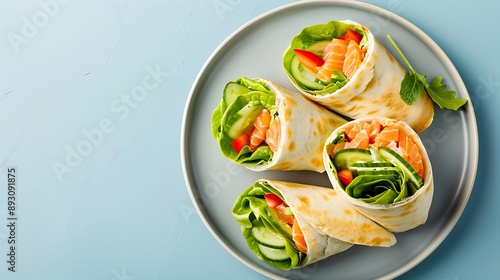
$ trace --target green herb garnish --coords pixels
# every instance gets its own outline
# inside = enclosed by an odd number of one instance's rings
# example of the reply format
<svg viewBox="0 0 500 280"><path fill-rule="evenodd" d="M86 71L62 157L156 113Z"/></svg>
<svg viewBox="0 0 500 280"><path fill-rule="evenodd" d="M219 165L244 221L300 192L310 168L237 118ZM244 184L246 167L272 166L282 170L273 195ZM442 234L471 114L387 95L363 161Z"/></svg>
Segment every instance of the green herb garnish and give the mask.
<svg viewBox="0 0 500 280"><path fill-rule="evenodd" d="M411 105L416 102L424 89L435 103L442 109L446 109L457 110L467 102L467 99L455 97L456 91L445 90L447 85L442 83L442 77L438 76L434 78L430 84L427 83L425 74L424 76L415 71L399 47L395 42L390 35L386 35L404 61L410 70L405 76L401 84L400 95L402 99L406 104Z"/></svg>

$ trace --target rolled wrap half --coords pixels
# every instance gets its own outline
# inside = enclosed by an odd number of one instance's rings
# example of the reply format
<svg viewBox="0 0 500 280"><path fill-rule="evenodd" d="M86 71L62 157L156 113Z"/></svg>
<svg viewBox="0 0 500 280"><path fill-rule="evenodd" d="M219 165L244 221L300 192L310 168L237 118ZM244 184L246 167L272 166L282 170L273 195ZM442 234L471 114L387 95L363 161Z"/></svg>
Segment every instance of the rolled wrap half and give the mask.
<svg viewBox="0 0 500 280"><path fill-rule="evenodd" d="M242 233L245 238L250 249L256 254L258 258L279 269L287 270L304 266L349 249L353 244L369 246L389 247L397 243L394 235L358 212L340 197L335 190L331 188L265 179L260 179L238 197L232 209L233 218L241 225Z"/></svg>
<svg viewBox="0 0 500 280"><path fill-rule="evenodd" d="M405 76L406 72L398 62L373 35L368 28L350 20L344 21L331 21L327 23L307 27L292 40L284 55L283 62L284 70L291 81L299 91L314 101L342 115L355 119L366 117L385 117L406 121L416 132L421 132L432 123L434 112L433 102L424 90L421 95L413 105L407 105L400 96L401 83ZM322 64L313 57L302 59L304 64L299 61L296 49L308 51L323 59L325 63L320 67L310 61ZM354 31L360 44L347 47L345 41L353 41L353 36L349 36ZM326 55L334 53L339 55L340 62L330 61L334 59L335 55Z"/></svg>
<svg viewBox="0 0 500 280"><path fill-rule="evenodd" d="M299 93L284 88L270 81L258 78L252 79L242 77L229 83L225 86L223 97L212 115L212 133L214 138L218 143L221 151L224 156L234 162L254 171L273 170L309 170L321 173L325 171L322 159L322 149L330 131L347 122L345 119L306 98Z"/></svg>
<svg viewBox="0 0 500 280"><path fill-rule="evenodd" d="M333 131L327 141L323 152L325 168L334 189L338 191L343 199L349 203L357 210L391 232L403 232L414 228L426 222L431 205L434 189L431 163L424 146L417 133L405 122L384 118L364 118L347 123Z"/></svg>

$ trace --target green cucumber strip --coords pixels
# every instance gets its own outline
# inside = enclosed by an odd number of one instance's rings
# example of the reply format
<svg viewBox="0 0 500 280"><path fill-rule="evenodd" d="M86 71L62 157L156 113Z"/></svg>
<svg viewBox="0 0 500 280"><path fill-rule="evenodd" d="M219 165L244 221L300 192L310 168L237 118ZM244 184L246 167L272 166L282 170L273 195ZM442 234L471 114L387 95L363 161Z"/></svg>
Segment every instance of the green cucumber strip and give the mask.
<svg viewBox="0 0 500 280"><path fill-rule="evenodd" d="M305 89L314 90L321 90L325 88L325 85L315 81L315 78L303 70L302 66L296 57L294 57L291 62L291 67L290 65L291 73L291 74L299 85L301 87Z"/></svg>
<svg viewBox="0 0 500 280"><path fill-rule="evenodd" d="M275 230L283 235L287 238L291 240L292 240L292 228L278 217L278 215L274 209L268 207L267 212L268 214L271 219L269 219L269 222L274 226Z"/></svg>
<svg viewBox="0 0 500 280"><path fill-rule="evenodd" d="M305 50L315 54L316 55L322 57L323 54L326 47L330 44L331 40L326 40L322 41L319 41L312 44L305 49Z"/></svg>
<svg viewBox="0 0 500 280"><path fill-rule="evenodd" d="M224 125L224 129L227 134L230 138L235 139L241 135L249 129L253 124L255 120L264 108L260 103L256 102L247 102L243 96L238 96L234 102L230 105L228 107L223 117L222 122Z"/></svg>
<svg viewBox="0 0 500 280"><path fill-rule="evenodd" d="M272 248L259 244L258 243L258 248L264 257L270 260L277 261L282 261L287 260L290 258L286 250L284 249L280 249Z"/></svg>
<svg viewBox="0 0 500 280"><path fill-rule="evenodd" d="M252 233L257 242L262 245L266 246L270 248L280 249L284 249L285 247L286 242L284 238L279 234L275 231L270 228L263 225L258 225L258 223L255 223L252 228Z"/></svg>
<svg viewBox="0 0 500 280"><path fill-rule="evenodd" d="M372 162L373 158L370 152L371 151L355 148L350 148L341 150L336 153L332 161L337 170L347 169L350 164L361 161L364 162Z"/></svg>
<svg viewBox="0 0 500 280"><path fill-rule="evenodd" d="M418 189L422 187L424 184L423 180L420 177L413 167L396 152L389 148L385 147L380 147L378 150L379 154L384 157L391 162L402 169L406 175Z"/></svg>
<svg viewBox="0 0 500 280"><path fill-rule="evenodd" d="M232 104L235 101L237 97L253 91L253 90L236 82L231 82L227 83L223 91L223 98L226 105Z"/></svg>
<svg viewBox="0 0 500 280"><path fill-rule="evenodd" d="M379 168L358 168L353 170L358 174L356 175L386 175L397 176L402 172L400 168L396 167L381 167Z"/></svg>
<svg viewBox="0 0 500 280"><path fill-rule="evenodd" d="M364 167L368 168L371 167L375 168L386 167L394 167L394 165L392 163L388 162L355 162L350 165L350 168L360 168Z"/></svg>

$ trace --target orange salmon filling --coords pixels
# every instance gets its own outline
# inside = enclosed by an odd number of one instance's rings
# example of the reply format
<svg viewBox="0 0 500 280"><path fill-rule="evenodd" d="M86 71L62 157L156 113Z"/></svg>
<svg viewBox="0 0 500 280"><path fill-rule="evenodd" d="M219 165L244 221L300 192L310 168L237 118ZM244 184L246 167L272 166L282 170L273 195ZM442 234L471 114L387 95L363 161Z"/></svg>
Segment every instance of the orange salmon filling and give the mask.
<svg viewBox="0 0 500 280"><path fill-rule="evenodd" d="M295 243L297 247L302 253L307 254L307 245L305 241L305 239L299 225L298 224L296 220L295 218L292 226L293 240Z"/></svg>
<svg viewBox="0 0 500 280"><path fill-rule="evenodd" d="M317 68L317 72L316 77L323 82L330 82L333 70L339 70L348 78L352 77L363 61L366 52L366 48L362 48L353 40L347 41L349 40L334 38L326 48L323 54L324 64Z"/></svg>
<svg viewBox="0 0 500 280"><path fill-rule="evenodd" d="M425 170L422 156L419 148L407 134L401 124L397 123L393 125L385 126L375 120L371 121L365 121L352 123L344 128L344 133L346 141L328 146L328 152L332 159L338 151L349 148L369 149L370 144L376 148L383 147L387 147L393 150L403 157L415 170L417 172L421 179L424 179Z"/></svg>
<svg viewBox="0 0 500 280"><path fill-rule="evenodd" d="M313 76L314 78L326 83L332 83L332 77L339 77L338 72L345 76L345 78L350 79L361 65L367 51L367 45L360 46L363 36L363 35L352 29L349 29L346 34L339 38L332 38L321 54L301 49L293 49L298 60L307 72Z"/></svg>
<svg viewBox="0 0 500 280"><path fill-rule="evenodd" d="M272 117L267 109L263 109L254 122L252 127L235 140L239 142L244 146L248 145L252 151L254 151L263 144L267 144L272 152L276 153L280 139L281 135L280 121L278 116Z"/></svg>

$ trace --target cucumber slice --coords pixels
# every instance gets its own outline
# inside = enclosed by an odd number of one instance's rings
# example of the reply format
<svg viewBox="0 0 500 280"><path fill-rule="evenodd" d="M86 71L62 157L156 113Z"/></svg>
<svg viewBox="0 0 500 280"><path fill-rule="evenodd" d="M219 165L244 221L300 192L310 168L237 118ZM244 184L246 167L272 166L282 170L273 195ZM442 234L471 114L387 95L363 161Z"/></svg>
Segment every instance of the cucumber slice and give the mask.
<svg viewBox="0 0 500 280"><path fill-rule="evenodd" d="M350 164L348 168L356 174L359 175L393 175L397 176L402 173L401 169L390 162L357 162Z"/></svg>
<svg viewBox="0 0 500 280"><path fill-rule="evenodd" d="M359 175L388 175L395 176L402 175L402 171L400 168L396 167L392 166L394 167L380 167L376 168L366 167L361 167L357 169L354 169L358 176Z"/></svg>
<svg viewBox="0 0 500 280"><path fill-rule="evenodd" d="M253 236L259 244L263 245L270 248L280 249L284 249L285 247L286 242L284 238L279 234L273 230L266 227L262 225L254 225L251 231Z"/></svg>
<svg viewBox="0 0 500 280"><path fill-rule="evenodd" d="M237 97L249 92L253 91L252 90L238 83L234 82L231 82L227 83L223 91L223 96L224 102L228 105L234 102L234 101Z"/></svg>
<svg viewBox="0 0 500 280"><path fill-rule="evenodd" d="M288 254L285 249L278 249L272 248L259 244L258 243L258 248L264 257L270 260L277 261L282 261L290 259L289 255Z"/></svg>
<svg viewBox="0 0 500 280"><path fill-rule="evenodd" d="M337 170L341 170L346 169L352 164L356 162L372 162L373 158L369 150L360 149L356 148L350 148L341 150L336 153L332 161Z"/></svg>
<svg viewBox="0 0 500 280"><path fill-rule="evenodd" d="M394 167L394 164L393 164L389 162L355 162L350 165L350 168L355 169L355 168L370 167L376 168L383 167Z"/></svg>
<svg viewBox="0 0 500 280"><path fill-rule="evenodd" d="M291 61L290 67L291 73L297 83L298 83L303 87L310 90L320 90L324 89L325 85L315 82L315 78L311 76L312 77L307 77L310 75L306 72L301 70L301 65L296 56L294 56Z"/></svg>
<svg viewBox="0 0 500 280"><path fill-rule="evenodd" d="M413 167L396 152L389 148L385 147L380 147L378 150L379 154L391 162L395 165L402 169L414 185L419 189L423 186L424 182L423 181Z"/></svg>
<svg viewBox="0 0 500 280"><path fill-rule="evenodd" d="M284 235L284 237L289 239L290 241L292 238L292 230L291 226L287 224L279 218L279 217L275 210L271 208L268 208L267 211L270 218L269 221L275 229L275 230Z"/></svg>
<svg viewBox="0 0 500 280"><path fill-rule="evenodd" d="M325 49L331 41L330 40L327 40L323 41L319 41L312 44L305 49L306 50L315 54L319 56L322 56L324 52Z"/></svg>
<svg viewBox="0 0 500 280"><path fill-rule="evenodd" d="M376 161L384 161L385 159L380 156L378 152L377 147L376 149L373 145L369 145L369 150L372 155L372 156L375 162Z"/></svg>
<svg viewBox="0 0 500 280"><path fill-rule="evenodd" d="M248 103L243 107L235 114L229 114L233 111L233 105L236 109L239 104L235 103L231 104L223 117L222 123L225 123L225 130L227 134L230 138L235 139L241 135L250 128L253 124L255 120L264 108L260 103L254 102Z"/></svg>

